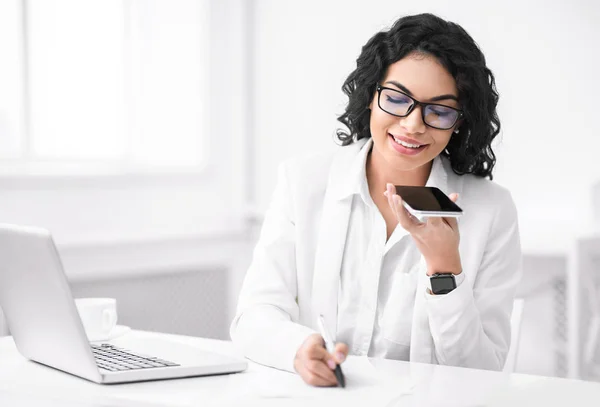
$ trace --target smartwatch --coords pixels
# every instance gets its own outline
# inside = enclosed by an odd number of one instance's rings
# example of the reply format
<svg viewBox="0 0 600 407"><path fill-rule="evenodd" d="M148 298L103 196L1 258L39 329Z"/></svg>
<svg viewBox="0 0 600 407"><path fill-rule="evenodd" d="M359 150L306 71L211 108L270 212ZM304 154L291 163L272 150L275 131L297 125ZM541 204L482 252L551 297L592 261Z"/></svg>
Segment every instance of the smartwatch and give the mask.
<svg viewBox="0 0 600 407"><path fill-rule="evenodd" d="M437 273L430 276L430 288L432 293L436 295L446 294L454 290L457 286L454 274L450 273Z"/></svg>

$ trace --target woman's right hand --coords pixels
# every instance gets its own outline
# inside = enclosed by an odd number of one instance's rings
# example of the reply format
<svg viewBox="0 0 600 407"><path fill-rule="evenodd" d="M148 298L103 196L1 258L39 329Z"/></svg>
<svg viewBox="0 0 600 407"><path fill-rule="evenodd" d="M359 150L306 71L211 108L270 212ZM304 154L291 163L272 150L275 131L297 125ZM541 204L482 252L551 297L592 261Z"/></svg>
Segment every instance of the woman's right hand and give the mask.
<svg viewBox="0 0 600 407"><path fill-rule="evenodd" d="M328 352L325 347L323 338L318 334L311 334L304 342L297 351L294 361L294 368L306 383L315 386L337 386L337 380L333 372L337 364L341 364L346 359L348 352L348 345L341 343L337 343L333 355Z"/></svg>

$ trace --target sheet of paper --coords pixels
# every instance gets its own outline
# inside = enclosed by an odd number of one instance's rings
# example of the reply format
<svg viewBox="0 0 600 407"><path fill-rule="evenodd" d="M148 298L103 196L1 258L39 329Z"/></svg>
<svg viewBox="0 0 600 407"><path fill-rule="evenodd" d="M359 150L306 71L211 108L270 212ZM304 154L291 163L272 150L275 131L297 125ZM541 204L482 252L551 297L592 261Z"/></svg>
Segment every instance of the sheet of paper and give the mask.
<svg viewBox="0 0 600 407"><path fill-rule="evenodd" d="M333 397L338 402L345 400L354 401L361 399L372 401L377 405L386 405L394 398L411 393L414 386L408 379L403 382L397 377L390 377L382 373L371 363L367 357L361 357L349 356L342 366L346 381L346 387L324 388L311 386L305 383L299 375L262 367L248 373L238 396L246 402L253 399L265 401L269 399L282 401L285 399L288 406L292 400L297 400L299 405L304 405L311 400L325 400Z"/></svg>

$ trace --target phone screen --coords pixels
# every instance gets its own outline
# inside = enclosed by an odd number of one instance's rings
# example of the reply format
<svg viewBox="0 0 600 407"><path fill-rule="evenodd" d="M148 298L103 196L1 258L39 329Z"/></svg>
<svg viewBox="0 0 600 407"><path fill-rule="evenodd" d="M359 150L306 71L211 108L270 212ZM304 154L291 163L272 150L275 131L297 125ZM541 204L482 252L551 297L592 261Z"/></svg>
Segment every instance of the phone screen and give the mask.
<svg viewBox="0 0 600 407"><path fill-rule="evenodd" d="M397 193L410 207L417 211L454 212L462 212L461 208L453 202L439 189L435 187L402 186L401 186L396 186Z"/></svg>

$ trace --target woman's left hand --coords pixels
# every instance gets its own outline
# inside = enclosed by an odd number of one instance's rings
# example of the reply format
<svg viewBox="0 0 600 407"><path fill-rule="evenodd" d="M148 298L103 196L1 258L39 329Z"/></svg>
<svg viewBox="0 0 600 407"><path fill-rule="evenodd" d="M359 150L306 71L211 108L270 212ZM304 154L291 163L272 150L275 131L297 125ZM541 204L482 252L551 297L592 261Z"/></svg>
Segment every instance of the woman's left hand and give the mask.
<svg viewBox="0 0 600 407"><path fill-rule="evenodd" d="M402 198L397 194L393 184L387 182L387 188L384 193L392 210L401 226L411 234L418 248L422 254L427 264L427 274L432 275L436 273L448 273L459 274L462 270L459 251L459 245L460 237L456 218L446 217L428 217L423 223L408 212L402 203ZM458 194L454 193L448 196L455 203L458 198Z"/></svg>

